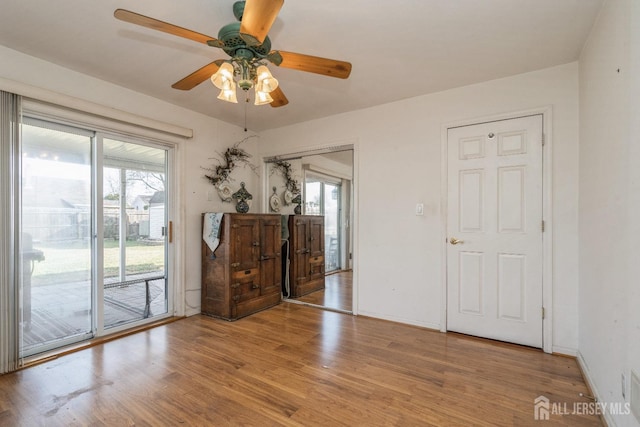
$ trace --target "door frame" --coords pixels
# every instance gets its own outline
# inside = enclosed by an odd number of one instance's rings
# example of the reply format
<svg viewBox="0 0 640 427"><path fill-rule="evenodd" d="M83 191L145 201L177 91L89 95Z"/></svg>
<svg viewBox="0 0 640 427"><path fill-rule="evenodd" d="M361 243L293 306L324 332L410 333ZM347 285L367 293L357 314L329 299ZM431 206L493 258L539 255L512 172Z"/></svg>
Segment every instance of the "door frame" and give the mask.
<svg viewBox="0 0 640 427"><path fill-rule="evenodd" d="M184 280L177 280L184 276L185 242L180 238L182 227L183 209L179 209L184 193L180 190L183 178L178 168L183 162L184 142L191 130L178 127L124 112L119 112L116 117L101 110L101 106L92 103L82 104L83 109L72 108L70 99L56 97L49 103L40 96L22 100L23 115L68 126L89 130L94 133L92 144L92 202L95 207L95 214L92 214L92 286L96 286L92 298L92 303L95 308L92 321L94 338L131 329L174 316L183 316L185 308L185 293ZM96 275L102 274L102 247L95 242L103 240L103 234L97 224L102 224L103 205L96 189L102 188L103 157L102 143L97 140L105 137L115 138L131 143L159 148L167 150L166 164L167 182L165 206L165 220L173 223L173 240L166 243L165 256L165 268L169 292L167 296L168 311L163 315L154 316L154 320L136 321L104 330L102 304L97 303L103 300L103 288ZM101 316L99 323L97 316Z"/></svg>
<svg viewBox="0 0 640 427"><path fill-rule="evenodd" d="M506 120L535 115L542 115L543 123L542 133L544 142L543 147L542 167L543 181L542 195L544 230L542 248L543 252L542 261L542 303L544 310L542 329L542 348L545 353L553 353L553 247L552 162L552 105L542 107L499 114L459 120L442 124L441 130L441 254L443 262L441 264L441 311L440 332L447 332L447 248L448 198L448 130L452 128L467 126L502 120Z"/></svg>
<svg viewBox="0 0 640 427"><path fill-rule="evenodd" d="M360 142L359 138L350 138L342 140L337 140L327 143L317 145L282 148L259 155L260 164L263 165L261 178L262 182L260 199L262 212L269 212L268 195L272 194L269 188L269 168L265 166L267 161L278 157L284 159L302 156L321 154L334 151L353 150L351 189L351 213L350 221L352 245L352 254L351 265L353 273L352 284L352 307L351 314L357 317L359 309L358 301L359 297L359 225L360 221L359 212L359 182Z"/></svg>

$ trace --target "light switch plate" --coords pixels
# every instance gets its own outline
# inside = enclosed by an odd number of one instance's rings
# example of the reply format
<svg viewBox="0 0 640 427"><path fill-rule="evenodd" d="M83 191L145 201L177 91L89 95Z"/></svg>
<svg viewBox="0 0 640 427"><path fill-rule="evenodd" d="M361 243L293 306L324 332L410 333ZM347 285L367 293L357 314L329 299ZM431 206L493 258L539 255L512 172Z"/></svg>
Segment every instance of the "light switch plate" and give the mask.
<svg viewBox="0 0 640 427"><path fill-rule="evenodd" d="M424 204L420 203L419 203L417 204L416 205L415 214L419 216L424 215Z"/></svg>

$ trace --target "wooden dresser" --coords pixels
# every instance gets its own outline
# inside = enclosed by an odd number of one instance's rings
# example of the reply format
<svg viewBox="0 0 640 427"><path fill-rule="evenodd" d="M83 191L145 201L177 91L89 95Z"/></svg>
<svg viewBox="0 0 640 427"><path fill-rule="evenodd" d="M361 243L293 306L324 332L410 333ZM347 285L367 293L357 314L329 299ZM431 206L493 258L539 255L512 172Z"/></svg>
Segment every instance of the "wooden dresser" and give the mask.
<svg viewBox="0 0 640 427"><path fill-rule="evenodd" d="M281 303L281 215L265 214L246 214L224 213L220 227L220 244L213 253L203 240L202 245L202 287L201 310L203 314L230 320L234 320Z"/></svg>
<svg viewBox="0 0 640 427"><path fill-rule="evenodd" d="M293 215L289 217L290 249L290 269L289 267L291 297L299 297L318 290L324 289L325 285L324 234L324 217L309 215Z"/></svg>

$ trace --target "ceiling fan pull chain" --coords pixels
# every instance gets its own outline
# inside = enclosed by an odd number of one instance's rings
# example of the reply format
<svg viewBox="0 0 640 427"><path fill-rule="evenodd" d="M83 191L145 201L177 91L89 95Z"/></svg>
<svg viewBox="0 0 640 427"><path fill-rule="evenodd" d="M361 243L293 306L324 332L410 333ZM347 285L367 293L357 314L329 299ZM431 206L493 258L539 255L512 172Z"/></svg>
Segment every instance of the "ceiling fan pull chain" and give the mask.
<svg viewBox="0 0 640 427"><path fill-rule="evenodd" d="M248 93L247 91L244 108L244 131L247 132L247 106L249 102L249 98Z"/></svg>

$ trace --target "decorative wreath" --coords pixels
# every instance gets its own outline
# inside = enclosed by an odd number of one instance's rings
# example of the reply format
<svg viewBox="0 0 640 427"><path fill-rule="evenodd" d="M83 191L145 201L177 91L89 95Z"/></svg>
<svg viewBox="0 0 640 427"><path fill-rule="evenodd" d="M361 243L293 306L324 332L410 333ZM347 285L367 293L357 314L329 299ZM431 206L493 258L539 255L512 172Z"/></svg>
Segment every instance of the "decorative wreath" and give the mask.
<svg viewBox="0 0 640 427"><path fill-rule="evenodd" d="M299 184L297 180L293 178L293 170L291 165L289 162L282 160L277 160L273 165L272 172L275 171L280 173L284 177L287 190L294 194L300 194L301 190Z"/></svg>
<svg viewBox="0 0 640 427"><path fill-rule="evenodd" d="M205 174L205 178L213 185L217 188L223 183L231 180L230 176L232 172L238 165L242 164L245 166L249 166L256 174L258 168L249 161L251 155L238 146L253 136L250 136L236 143L222 154L218 153L222 160L216 159L220 165L210 168L202 168L210 172L210 174Z"/></svg>

